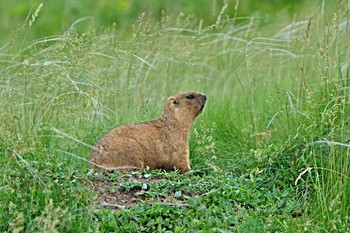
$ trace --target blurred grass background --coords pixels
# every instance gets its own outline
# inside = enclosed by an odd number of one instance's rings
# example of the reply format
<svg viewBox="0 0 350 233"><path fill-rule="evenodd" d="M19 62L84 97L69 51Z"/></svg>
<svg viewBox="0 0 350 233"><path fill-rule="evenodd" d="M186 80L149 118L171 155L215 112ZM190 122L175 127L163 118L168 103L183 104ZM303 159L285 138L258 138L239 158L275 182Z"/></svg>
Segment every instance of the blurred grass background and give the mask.
<svg viewBox="0 0 350 233"><path fill-rule="evenodd" d="M203 19L203 27L214 24L218 15L224 4L228 3L228 7L225 11L225 17L241 17L254 16L260 18L259 22L266 24L282 19L277 15L286 15L290 18L308 11L305 7L312 7L315 3L311 0L305 5L306 0L251 0L247 1L233 0L203 0L191 1L181 0L177 1L165 0L151 0L147 1L131 0L88 0L84 1L76 0L46 1L29 0L25 1L21 0L5 0L1 2L0 13L0 30L1 34L0 39L0 43L3 44L14 29L23 25L28 15L34 12L39 5L43 2L43 9L40 15L37 19L36 26L29 31L28 40L42 37L56 35L65 31L74 22L79 18L88 17L92 17L95 24L99 26L110 27L114 22L118 30L122 30L125 33L130 32L130 27L142 12L146 12L146 20L159 23L163 10L173 19L181 13L186 15L193 14L199 19ZM81 32L86 31L88 24L83 24L78 27ZM332 6L331 1L325 1L325 4Z"/></svg>

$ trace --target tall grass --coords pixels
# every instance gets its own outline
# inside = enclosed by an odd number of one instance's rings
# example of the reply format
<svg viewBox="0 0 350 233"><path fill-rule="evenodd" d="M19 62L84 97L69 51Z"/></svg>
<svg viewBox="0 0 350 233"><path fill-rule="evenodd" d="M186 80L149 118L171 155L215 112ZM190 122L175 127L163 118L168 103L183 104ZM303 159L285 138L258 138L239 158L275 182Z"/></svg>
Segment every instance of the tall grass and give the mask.
<svg viewBox="0 0 350 233"><path fill-rule="evenodd" d="M88 171L86 162L76 157L88 158L90 146L112 127L129 122L138 122L158 117L167 97L175 93L187 91L198 91L208 94L208 106L195 124L191 139L191 157L194 170L205 170L210 174L226 174L248 177L252 180L263 174L266 180L261 182L268 188L274 187L293 190L299 199L299 204L305 208L299 225L284 222L278 223L284 230L292 228L303 230L327 232L337 230L344 232L349 231L350 196L349 149L350 121L349 54L348 5L341 2L338 11L317 13L313 16L291 22L287 25L275 25L279 29L262 28L257 25L259 19L253 17L243 18L224 18L224 8L213 25L206 27L192 16L181 15L171 22L164 14L158 27L148 23L142 13L134 25L129 40L121 40L120 32L113 27L99 31L92 28L83 33L77 33L75 27L79 27L79 22L63 34L36 40L18 50L14 45L23 35L18 32L11 43L1 48L0 79L0 130L1 191L3 198L1 202L2 213L0 229L18 231L25 229L43 231L56 230L95 230L93 214L89 208L89 199L80 194L84 186L74 186L75 177L83 178ZM52 204L66 199L66 209ZM88 224L80 226L73 224L82 220ZM23 202L31 207L19 206Z"/></svg>

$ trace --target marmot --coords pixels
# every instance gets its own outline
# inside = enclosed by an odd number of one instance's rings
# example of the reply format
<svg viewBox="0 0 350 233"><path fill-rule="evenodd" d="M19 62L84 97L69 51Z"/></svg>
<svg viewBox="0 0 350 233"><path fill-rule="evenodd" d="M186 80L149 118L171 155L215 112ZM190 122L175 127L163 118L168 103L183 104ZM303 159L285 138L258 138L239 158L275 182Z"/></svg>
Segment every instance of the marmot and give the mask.
<svg viewBox="0 0 350 233"><path fill-rule="evenodd" d="M130 124L123 125L115 128L110 131L98 141L91 151L90 163L92 168L104 171L117 169L125 171L142 170L148 166L151 170L158 169L163 169L170 172L174 167L181 172L185 172L191 169L189 159L189 144L188 146L189 133L194 120L204 109L206 102L206 97L204 94L193 92L183 93L172 96L166 102L162 116L158 119L149 121L144 123Z"/></svg>

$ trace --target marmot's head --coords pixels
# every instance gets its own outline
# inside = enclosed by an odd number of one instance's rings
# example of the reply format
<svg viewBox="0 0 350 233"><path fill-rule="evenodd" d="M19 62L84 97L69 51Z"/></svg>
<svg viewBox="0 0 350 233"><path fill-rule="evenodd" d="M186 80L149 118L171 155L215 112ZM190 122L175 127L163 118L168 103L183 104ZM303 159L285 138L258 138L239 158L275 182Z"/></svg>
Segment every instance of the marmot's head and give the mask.
<svg viewBox="0 0 350 233"><path fill-rule="evenodd" d="M163 116L170 117L178 120L185 123L187 122L191 124L196 117L202 112L205 106L206 102L206 97L204 94L193 92L183 93L177 94L168 98L167 102L164 107L164 111Z"/></svg>

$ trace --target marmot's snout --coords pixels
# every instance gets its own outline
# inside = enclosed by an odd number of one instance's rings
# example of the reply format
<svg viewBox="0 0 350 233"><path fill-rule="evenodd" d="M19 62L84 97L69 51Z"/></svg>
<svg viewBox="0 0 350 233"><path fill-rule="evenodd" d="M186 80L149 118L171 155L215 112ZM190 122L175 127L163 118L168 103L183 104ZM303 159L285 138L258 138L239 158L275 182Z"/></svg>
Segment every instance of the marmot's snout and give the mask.
<svg viewBox="0 0 350 233"><path fill-rule="evenodd" d="M207 97L205 96L207 95L201 94L203 105L202 103L201 112L202 112L206 104Z"/></svg>
<svg viewBox="0 0 350 233"><path fill-rule="evenodd" d="M206 95L202 95L202 97L204 104L206 103L206 99L207 99Z"/></svg>

